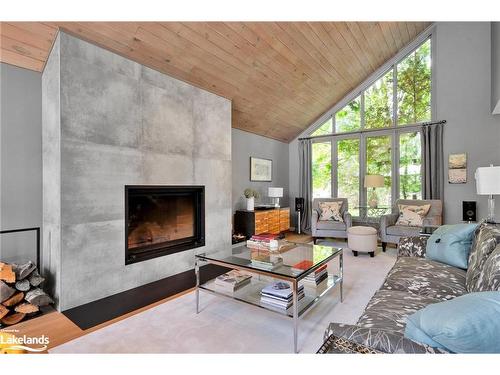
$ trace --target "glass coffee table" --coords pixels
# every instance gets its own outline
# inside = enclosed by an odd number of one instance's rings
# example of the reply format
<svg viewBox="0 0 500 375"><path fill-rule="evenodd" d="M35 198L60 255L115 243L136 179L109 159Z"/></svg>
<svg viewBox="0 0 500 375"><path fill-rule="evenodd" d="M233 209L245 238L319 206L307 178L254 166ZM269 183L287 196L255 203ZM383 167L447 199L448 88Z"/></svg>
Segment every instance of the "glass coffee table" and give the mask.
<svg viewBox="0 0 500 375"><path fill-rule="evenodd" d="M226 297L287 316L293 319L294 352L298 353L298 320L305 313L334 287L339 284L341 303L343 299L343 249L322 245L304 244L282 241L281 251L273 252L249 248L245 245L237 246L215 254L199 254L195 256L196 292L196 312L199 314L200 290L220 296ZM242 271L252 274L251 282L232 292L224 291L217 287L214 278L200 285L200 271L203 271L202 265L211 264ZM293 293L292 306L285 310L261 302L261 290L276 281L282 281L289 284ZM310 275L325 264L333 260L338 257L338 266L335 271L327 267L328 277L321 284L321 288L304 287L304 295L299 301L299 288L304 284L303 279ZM255 263L256 258L262 259L263 254L279 264L272 270ZM302 270L297 269L298 263L302 263Z"/></svg>

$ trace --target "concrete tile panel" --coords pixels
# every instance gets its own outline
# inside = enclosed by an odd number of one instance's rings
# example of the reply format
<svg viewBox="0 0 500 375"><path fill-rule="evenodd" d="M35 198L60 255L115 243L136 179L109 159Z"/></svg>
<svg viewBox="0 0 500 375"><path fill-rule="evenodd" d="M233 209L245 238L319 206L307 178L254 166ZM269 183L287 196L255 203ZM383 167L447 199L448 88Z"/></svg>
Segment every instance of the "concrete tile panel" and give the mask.
<svg viewBox="0 0 500 375"><path fill-rule="evenodd" d="M123 75L112 71L107 71L84 60L67 56L62 59L61 66L61 116L62 138L75 138L93 143L131 147L138 147L142 136L141 105L138 80Z"/></svg>
<svg viewBox="0 0 500 375"><path fill-rule="evenodd" d="M141 153L134 149L88 143L72 140L65 140L62 146L62 163L61 167L62 181L62 224L71 224L118 219L124 218L124 185L140 184L143 182L142 157Z"/></svg>
<svg viewBox="0 0 500 375"><path fill-rule="evenodd" d="M190 185L194 183L194 164L192 158L189 156L174 154L167 155L159 153L143 152L143 162L142 160L143 175L142 184L165 185Z"/></svg>
<svg viewBox="0 0 500 375"><path fill-rule="evenodd" d="M220 251L231 246L232 220L231 221L232 209L230 208L224 208L226 209L214 210L207 210L205 220L206 247L199 249L195 249L197 253L205 252L208 253L212 253Z"/></svg>
<svg viewBox="0 0 500 375"><path fill-rule="evenodd" d="M179 80L153 69L143 66L141 68L141 78L144 82L157 87L163 89L167 92L171 93L175 93L183 97L192 97L197 89L197 88L189 84Z"/></svg>
<svg viewBox="0 0 500 375"><path fill-rule="evenodd" d="M231 160L231 102L227 99L218 96L202 90L198 89L194 96L193 107L195 130L195 157L202 157L226 160Z"/></svg>
<svg viewBox="0 0 500 375"><path fill-rule="evenodd" d="M196 158L194 161L194 172L196 184L205 185L205 197L206 209L218 209L231 207L231 193L232 180L231 176L232 168L230 161Z"/></svg>
<svg viewBox="0 0 500 375"><path fill-rule="evenodd" d="M121 74L129 78L139 79L141 72L141 65L133 61L107 50L72 36L63 32L60 32L61 44L64 53L63 58L67 56L85 61L88 65L93 65L107 72L112 72Z"/></svg>
<svg viewBox="0 0 500 375"><path fill-rule="evenodd" d="M141 108L143 133L141 149L152 151L156 153L173 154L173 153L189 156L193 155L193 145L194 139L192 106L192 97L191 92L173 87L167 89L158 87L142 80L140 85L141 97Z"/></svg>

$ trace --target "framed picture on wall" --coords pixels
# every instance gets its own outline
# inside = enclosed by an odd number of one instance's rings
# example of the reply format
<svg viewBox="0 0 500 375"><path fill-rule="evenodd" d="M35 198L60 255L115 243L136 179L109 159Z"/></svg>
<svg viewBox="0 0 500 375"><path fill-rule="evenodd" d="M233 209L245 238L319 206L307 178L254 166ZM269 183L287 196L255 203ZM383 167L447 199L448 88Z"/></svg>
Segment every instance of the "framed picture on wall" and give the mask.
<svg viewBox="0 0 500 375"><path fill-rule="evenodd" d="M449 180L448 178L450 184L465 184L467 181L467 158L465 152L460 154L449 154L448 166L449 166L448 174Z"/></svg>
<svg viewBox="0 0 500 375"><path fill-rule="evenodd" d="M272 180L272 160L254 157L250 157L250 181L254 181L271 182Z"/></svg>

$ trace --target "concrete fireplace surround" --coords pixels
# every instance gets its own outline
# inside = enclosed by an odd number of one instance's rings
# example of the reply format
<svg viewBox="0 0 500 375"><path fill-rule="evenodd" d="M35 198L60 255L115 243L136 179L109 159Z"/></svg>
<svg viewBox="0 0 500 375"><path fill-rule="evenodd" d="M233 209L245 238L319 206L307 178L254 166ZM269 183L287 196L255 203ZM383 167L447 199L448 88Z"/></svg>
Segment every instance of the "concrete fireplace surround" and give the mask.
<svg viewBox="0 0 500 375"><path fill-rule="evenodd" d="M194 268L194 252L213 252L231 243L231 101L192 86L64 33L60 32L51 52L42 77L43 169L43 269L50 277L52 292L57 301L58 309L62 311ZM124 187L128 185L205 185L206 246L125 266L124 203Z"/></svg>

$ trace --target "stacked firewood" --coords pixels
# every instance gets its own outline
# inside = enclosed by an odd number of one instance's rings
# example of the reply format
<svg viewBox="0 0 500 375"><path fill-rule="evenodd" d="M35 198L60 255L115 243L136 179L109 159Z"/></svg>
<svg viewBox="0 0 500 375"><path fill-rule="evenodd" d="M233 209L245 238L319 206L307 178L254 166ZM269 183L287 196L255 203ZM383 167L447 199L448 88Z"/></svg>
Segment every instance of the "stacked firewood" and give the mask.
<svg viewBox="0 0 500 375"><path fill-rule="evenodd" d="M34 263L30 261L24 264L9 264L0 262L0 325L12 325L18 323L22 320L37 314L42 306L52 304L53 300L42 290L41 285L45 279L39 274Z"/></svg>

